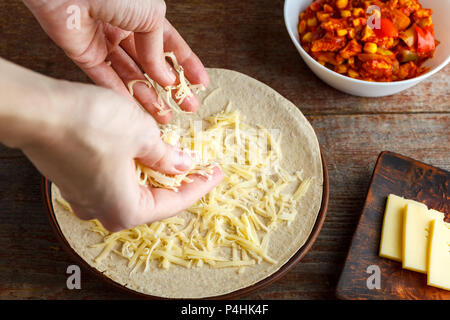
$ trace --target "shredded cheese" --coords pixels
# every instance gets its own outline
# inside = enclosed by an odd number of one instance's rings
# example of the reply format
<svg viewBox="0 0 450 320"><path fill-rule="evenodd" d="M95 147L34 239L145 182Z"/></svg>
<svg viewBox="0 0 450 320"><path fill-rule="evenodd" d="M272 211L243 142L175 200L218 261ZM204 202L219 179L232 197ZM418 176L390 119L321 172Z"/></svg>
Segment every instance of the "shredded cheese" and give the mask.
<svg viewBox="0 0 450 320"><path fill-rule="evenodd" d="M178 76L179 84L163 87L153 80L145 73L144 74L145 79L139 79L133 80L128 83L128 89L131 95L134 96L133 86L137 83L145 83L149 89L154 89L157 95L157 102L153 103L158 111L158 115L162 116L168 113L172 110L178 113L189 113L182 110L179 107L187 97L191 97L193 95L192 91L197 94L197 93L206 89L202 84L191 84L184 74L184 70L182 66L178 64L178 62L173 52L165 52L165 57L170 60ZM164 107L165 103L170 107L168 109Z"/></svg>
<svg viewBox="0 0 450 320"><path fill-rule="evenodd" d="M224 268L235 267L237 272L241 273L254 264L265 262L272 264L277 262L268 253L270 236L279 224L292 222L297 214L296 205L306 193L313 178L300 179L301 171L290 174L279 166L281 156L280 139L276 139L269 130L259 130L260 137L246 134L246 130L252 127L246 123L238 111L227 108L227 112L222 112L208 119L209 127L196 138L192 123L186 134L180 134L181 130L172 124L161 129L163 139L169 142L178 142L185 150L194 150L194 139L199 145L202 152L201 161L186 174L169 177L153 171L138 163L136 167L139 182L145 185L168 188L175 190L184 182L188 182L188 175L194 173L206 173L204 163L219 163L224 173L224 179L219 185L188 209L183 219L179 216L110 234L96 219L91 230L103 236L103 241L92 246L103 248L94 261L99 263L111 254L116 254L128 260L128 266L132 272L142 271L147 272L156 266L167 269L174 265L190 268L208 266L212 268ZM236 163L238 152L243 156L240 163ZM59 202L65 208L71 208L66 202ZM286 193L286 189L294 190Z"/></svg>
<svg viewBox="0 0 450 320"><path fill-rule="evenodd" d="M145 186L171 189L176 192L182 184L192 182L188 175L196 174L211 178L213 164L219 164L224 172L224 179L219 185L188 209L183 218L178 216L114 233L107 232L98 220L92 220L92 231L102 235L103 241L91 246L102 249L94 261L98 264L112 253L127 259L131 273L141 270L146 273L156 264L165 269L175 265L190 268L207 265L213 268L224 268L235 267L238 273L242 273L250 266L264 261L272 264L277 262L268 253L270 236L281 222L289 224L295 219L297 204L306 193L313 178L302 178L306 174L301 170L291 174L281 167L281 137L265 128L252 126L246 123L239 111L231 109L230 100L223 111L206 119L210 126L204 131L198 123L191 122L189 129L183 130L174 125L161 126L161 136L164 141L196 155L193 165L186 173L172 176L155 171L136 162L136 173L138 182ZM157 93L158 99L154 105L158 110L159 116L171 111L182 112L179 105L194 92L205 89L202 85L192 85L185 77L183 67L179 65L173 53L165 53L178 75L179 84L163 88L144 73L145 79L137 79L128 83L129 93L134 96L133 85L141 82ZM69 204L61 198L57 198L57 203L67 210L72 211ZM204 98L203 104L221 89L217 87ZM165 109L165 103L171 108Z"/></svg>

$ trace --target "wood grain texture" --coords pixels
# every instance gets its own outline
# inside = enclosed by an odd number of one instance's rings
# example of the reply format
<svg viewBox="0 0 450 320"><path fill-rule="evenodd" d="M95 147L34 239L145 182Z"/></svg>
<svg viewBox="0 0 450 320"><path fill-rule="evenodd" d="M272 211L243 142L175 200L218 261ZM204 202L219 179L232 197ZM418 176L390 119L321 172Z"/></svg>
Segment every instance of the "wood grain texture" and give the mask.
<svg viewBox="0 0 450 320"><path fill-rule="evenodd" d="M286 32L282 15L283 0L222 1L171 1L167 1L169 19L207 66L234 69L264 82L292 101L307 115L317 134L327 162L330 176L330 201L326 222L313 248L297 266L282 279L266 288L244 298L255 299L334 299L338 279L362 208L374 165L380 150L392 150L448 170L450 169L450 94L449 90L450 66L419 85L394 96L374 99L349 96L329 87L312 74L301 59ZM24 298L29 299L53 298L58 299L125 299L129 297L105 284L87 272L82 272L82 290L66 290L66 267L74 262L61 249L49 225L41 199L39 174L21 152L0 146L0 299ZM36 21L20 1L0 1L0 56L48 76L76 81L88 82L87 78L52 42L40 28Z"/></svg>
<svg viewBox="0 0 450 320"><path fill-rule="evenodd" d="M378 159L364 206L337 288L338 297L344 299L405 299L450 300L450 292L427 285L427 275L403 269L402 263L379 257L379 250L383 220L387 197L390 193L423 203L430 208L445 213L446 222L450 217L450 172L422 163L395 153L383 152ZM367 271L368 266L377 266L380 271L380 289L368 289L367 280L370 275Z"/></svg>

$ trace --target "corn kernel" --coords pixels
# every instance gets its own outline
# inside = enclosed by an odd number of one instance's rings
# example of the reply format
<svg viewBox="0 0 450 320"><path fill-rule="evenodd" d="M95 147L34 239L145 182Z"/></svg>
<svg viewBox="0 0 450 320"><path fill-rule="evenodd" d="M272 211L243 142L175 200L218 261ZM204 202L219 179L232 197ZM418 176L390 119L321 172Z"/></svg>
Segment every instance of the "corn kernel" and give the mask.
<svg viewBox="0 0 450 320"><path fill-rule="evenodd" d="M312 34L311 32L307 32L303 37L302 40L306 42L311 42L312 38Z"/></svg>
<svg viewBox="0 0 450 320"><path fill-rule="evenodd" d="M358 27L360 24L360 19L354 19L352 22L354 27Z"/></svg>
<svg viewBox="0 0 450 320"><path fill-rule="evenodd" d="M385 47L388 48L392 48L394 46L394 42L397 41L393 39L395 38L388 38L386 42L384 44Z"/></svg>
<svg viewBox="0 0 450 320"><path fill-rule="evenodd" d="M421 10L417 10L414 15L415 15L416 18L423 18L428 17L432 15L432 10L430 9L419 9Z"/></svg>
<svg viewBox="0 0 450 320"><path fill-rule="evenodd" d="M336 3L336 7L340 9L342 9L346 7L347 7L348 3L348 0L337 0Z"/></svg>
<svg viewBox="0 0 450 320"><path fill-rule="evenodd" d="M305 20L301 20L299 24L298 31L301 34L305 32L306 30L306 24Z"/></svg>
<svg viewBox="0 0 450 320"><path fill-rule="evenodd" d="M309 27L313 27L317 26L318 21L317 21L316 17L312 17L314 18L311 18L307 20L307 24Z"/></svg>
<svg viewBox="0 0 450 320"><path fill-rule="evenodd" d="M326 4L325 4L323 8L325 12L332 13L334 11L332 7L330 5Z"/></svg>
<svg viewBox="0 0 450 320"><path fill-rule="evenodd" d="M344 36L349 32L345 29L340 29L338 30L337 31L337 35L340 36Z"/></svg>
<svg viewBox="0 0 450 320"><path fill-rule="evenodd" d="M341 65L336 66L335 72L336 71L338 73L342 74L347 72L348 69L346 65L341 64Z"/></svg>
<svg viewBox="0 0 450 320"><path fill-rule="evenodd" d="M324 22L328 20L330 16L330 14L328 13L321 12L317 12L317 14L316 15L319 21Z"/></svg>
<svg viewBox="0 0 450 320"><path fill-rule="evenodd" d="M377 48L378 48L376 44L374 43L369 42L364 45L364 51L368 53L375 53L377 52Z"/></svg>
<svg viewBox="0 0 450 320"><path fill-rule="evenodd" d="M353 11L353 16L357 17L363 14L364 14L364 9L360 8L354 8Z"/></svg>
<svg viewBox="0 0 450 320"><path fill-rule="evenodd" d="M349 10L342 10L341 13L341 17L343 18L347 18L351 16L351 11Z"/></svg>
<svg viewBox="0 0 450 320"><path fill-rule="evenodd" d="M432 19L431 17L427 17L427 18L420 19L418 22L419 26L422 26L420 27L424 28L428 27L432 25Z"/></svg>
<svg viewBox="0 0 450 320"><path fill-rule="evenodd" d="M351 66L354 66L355 60L355 58L354 57L350 57L348 60L348 64Z"/></svg>
<svg viewBox="0 0 450 320"><path fill-rule="evenodd" d="M356 70L351 69L349 70L348 71L348 76L352 77L353 78L357 78L359 74L355 71Z"/></svg>

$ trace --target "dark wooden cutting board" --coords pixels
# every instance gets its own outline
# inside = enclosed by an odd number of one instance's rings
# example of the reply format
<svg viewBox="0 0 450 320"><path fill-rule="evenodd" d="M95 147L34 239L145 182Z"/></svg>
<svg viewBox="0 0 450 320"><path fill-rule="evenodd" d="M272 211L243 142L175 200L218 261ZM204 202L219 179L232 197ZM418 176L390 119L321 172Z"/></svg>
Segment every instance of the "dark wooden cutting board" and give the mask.
<svg viewBox="0 0 450 320"><path fill-rule="evenodd" d="M401 263L378 257L382 223L387 196L391 193L424 203L429 207L445 213L447 222L449 222L450 202L449 184L450 178L449 172L392 152L382 152L377 161L362 213L337 287L337 297L341 299L439 299L450 300L450 291L438 289L427 285L426 275L402 269ZM380 271L380 287L369 289L367 283L368 279L372 285L376 270Z"/></svg>

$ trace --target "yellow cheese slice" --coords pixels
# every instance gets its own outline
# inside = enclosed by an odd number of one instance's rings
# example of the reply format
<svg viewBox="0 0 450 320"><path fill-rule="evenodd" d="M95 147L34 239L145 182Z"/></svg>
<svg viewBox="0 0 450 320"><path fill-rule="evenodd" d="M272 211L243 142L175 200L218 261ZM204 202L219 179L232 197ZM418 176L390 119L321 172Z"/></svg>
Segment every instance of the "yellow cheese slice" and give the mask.
<svg viewBox="0 0 450 320"><path fill-rule="evenodd" d="M430 225L430 229L428 259L428 274L427 281L428 285L434 286L446 290L450 290L450 224L441 221L436 219L431 221Z"/></svg>
<svg viewBox="0 0 450 320"><path fill-rule="evenodd" d="M425 209L427 208L424 204L411 200L405 199L394 194L390 194L387 199L382 229L380 248L380 256L397 261L402 261L402 250L403 218L404 209L408 203L412 203L421 206Z"/></svg>
<svg viewBox="0 0 450 320"><path fill-rule="evenodd" d="M428 240L430 222L435 219L442 220L444 219L444 214L434 210L429 210L424 206L413 203L407 203L406 210L404 213L403 236L402 264L403 268L419 272L426 273L427 271L427 262Z"/></svg>

